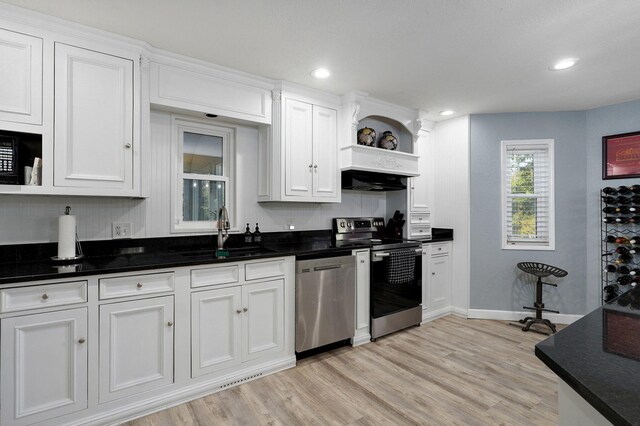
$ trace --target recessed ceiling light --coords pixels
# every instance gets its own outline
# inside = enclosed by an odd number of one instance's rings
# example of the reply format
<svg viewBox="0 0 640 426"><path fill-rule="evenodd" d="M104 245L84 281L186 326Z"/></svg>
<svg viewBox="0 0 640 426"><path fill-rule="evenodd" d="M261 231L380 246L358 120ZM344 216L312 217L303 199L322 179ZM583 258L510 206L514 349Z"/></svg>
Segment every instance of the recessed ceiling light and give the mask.
<svg viewBox="0 0 640 426"><path fill-rule="evenodd" d="M561 60L557 62L549 68L550 70L555 71L563 70L568 69L573 67L578 63L579 59L575 58L567 58Z"/></svg>
<svg viewBox="0 0 640 426"><path fill-rule="evenodd" d="M331 74L329 70L325 68L320 68L313 70L311 73L312 76L319 79L324 79L328 78Z"/></svg>
<svg viewBox="0 0 640 426"><path fill-rule="evenodd" d="M449 116L454 114L456 112L453 110L448 109L439 112L439 115L444 116Z"/></svg>

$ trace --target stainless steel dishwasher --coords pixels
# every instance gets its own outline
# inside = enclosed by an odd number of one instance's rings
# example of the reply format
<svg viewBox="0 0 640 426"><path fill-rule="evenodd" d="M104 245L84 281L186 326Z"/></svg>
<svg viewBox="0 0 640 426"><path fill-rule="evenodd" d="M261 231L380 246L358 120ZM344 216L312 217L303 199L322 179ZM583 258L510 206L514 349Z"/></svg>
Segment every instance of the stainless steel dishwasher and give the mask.
<svg viewBox="0 0 640 426"><path fill-rule="evenodd" d="M355 332L355 297L356 289L355 256L349 255L337 257L328 257L300 260L296 262L296 352L301 352L353 337Z"/></svg>

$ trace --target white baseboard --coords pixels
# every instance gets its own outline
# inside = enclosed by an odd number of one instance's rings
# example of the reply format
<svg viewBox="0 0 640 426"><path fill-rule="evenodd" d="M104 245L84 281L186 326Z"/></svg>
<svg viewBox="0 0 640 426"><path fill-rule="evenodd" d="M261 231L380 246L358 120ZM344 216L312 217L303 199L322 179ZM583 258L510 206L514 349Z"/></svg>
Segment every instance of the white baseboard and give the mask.
<svg viewBox="0 0 640 426"><path fill-rule="evenodd" d="M361 334L354 336L351 340L352 346L354 347L369 343L371 342L371 337L370 333L366 332L368 333Z"/></svg>
<svg viewBox="0 0 640 426"><path fill-rule="evenodd" d="M464 318L468 318L468 309L464 308L456 307L457 306L452 306L451 309L451 313L454 315Z"/></svg>
<svg viewBox="0 0 640 426"><path fill-rule="evenodd" d="M436 310L423 309L422 314L422 324L445 316L451 314L452 310L451 311L451 306L447 306Z"/></svg>
<svg viewBox="0 0 640 426"><path fill-rule="evenodd" d="M493 310L469 309L466 316L470 319L488 319L497 320L516 321L527 316L532 316L535 314L530 311L525 312ZM563 314L543 313L543 318L549 319L552 323L566 324L570 324L583 317L583 315Z"/></svg>

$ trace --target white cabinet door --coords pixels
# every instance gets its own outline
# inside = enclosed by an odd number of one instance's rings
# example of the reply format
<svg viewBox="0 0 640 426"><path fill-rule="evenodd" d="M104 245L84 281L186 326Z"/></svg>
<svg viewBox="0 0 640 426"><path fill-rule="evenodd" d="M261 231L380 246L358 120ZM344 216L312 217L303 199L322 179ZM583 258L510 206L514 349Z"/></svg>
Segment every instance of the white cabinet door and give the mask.
<svg viewBox="0 0 640 426"><path fill-rule="evenodd" d="M313 106L313 197L337 197L338 189L338 178L339 170L337 162L337 149L338 145L337 136L337 111L335 110L318 106Z"/></svg>
<svg viewBox="0 0 640 426"><path fill-rule="evenodd" d="M241 286L232 287L193 293L191 297L191 334L192 350L191 354L192 377L197 377L241 363L241 320L242 316L241 295Z"/></svg>
<svg viewBox="0 0 640 426"><path fill-rule="evenodd" d="M1 352L0 365L1 392L0 403L0 424L9 425L31 424L87 408L87 311L85 307L63 311L6 318L0 321Z"/></svg>
<svg viewBox="0 0 640 426"><path fill-rule="evenodd" d="M415 151L414 153L420 156L418 164L418 168L420 175L415 177L409 178L410 182L410 211L429 211L428 196L427 162L425 157L428 151L427 143L430 143L429 134L425 132L420 132L420 136L415 143Z"/></svg>
<svg viewBox="0 0 640 426"><path fill-rule="evenodd" d="M356 257L356 341L359 337L364 338L368 341L370 337L369 325L370 321L370 312L369 308L370 304L370 262L369 258L370 254L369 250L361 250L352 252Z"/></svg>
<svg viewBox="0 0 640 426"><path fill-rule="evenodd" d="M283 351L284 317L284 279L245 285L242 292L243 319L242 323L243 347L243 361L249 360Z"/></svg>
<svg viewBox="0 0 640 426"><path fill-rule="evenodd" d="M431 275L430 279L429 298L429 308L432 310L436 310L450 305L450 293L451 289L450 276L450 260L449 255L443 255L439 256L432 256L430 262L430 271Z"/></svg>
<svg viewBox="0 0 640 426"><path fill-rule="evenodd" d="M285 108L285 195L311 197L313 181L313 152L312 148L313 138L313 108L311 104L290 99L285 99Z"/></svg>
<svg viewBox="0 0 640 426"><path fill-rule="evenodd" d="M42 39L28 35L0 29L0 120L32 124L42 124Z"/></svg>
<svg viewBox="0 0 640 426"><path fill-rule="evenodd" d="M109 304L100 306L100 329L99 402L103 403L153 389L173 383L174 327L174 304L173 295L153 298Z"/></svg>
<svg viewBox="0 0 640 426"><path fill-rule="evenodd" d="M133 190L133 61L131 60L63 44L55 43L55 73L54 86L55 108L54 149L54 185L62 187L82 187L127 190Z"/></svg>

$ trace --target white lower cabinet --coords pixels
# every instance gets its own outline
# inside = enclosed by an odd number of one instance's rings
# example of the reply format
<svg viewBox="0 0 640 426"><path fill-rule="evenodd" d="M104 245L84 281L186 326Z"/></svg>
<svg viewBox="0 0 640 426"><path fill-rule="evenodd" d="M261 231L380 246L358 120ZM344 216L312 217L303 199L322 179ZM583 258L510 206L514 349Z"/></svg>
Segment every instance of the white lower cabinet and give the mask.
<svg viewBox="0 0 640 426"><path fill-rule="evenodd" d="M423 276L423 321L434 319L447 314L451 312L452 289L451 274L451 257L450 259L451 246L451 242L441 242L437 243L429 243L423 244L423 256L422 260Z"/></svg>
<svg viewBox="0 0 640 426"><path fill-rule="evenodd" d="M269 281L210 290L193 293L191 297L192 311L192 378L225 369L244 362L282 352L284 348L284 279Z"/></svg>
<svg viewBox="0 0 640 426"><path fill-rule="evenodd" d="M100 306L99 315L100 340L99 345L99 402L104 403L161 387L173 383L174 332L173 328L174 314L174 296L159 297L108 304Z"/></svg>
<svg viewBox="0 0 640 426"><path fill-rule="evenodd" d="M444 308L450 305L450 293L451 289L450 276L450 266L449 255L432 256L430 260L430 278L429 307L433 310Z"/></svg>
<svg viewBox="0 0 640 426"><path fill-rule="evenodd" d="M368 250L353 250L351 254L356 256L356 329L354 338L352 340L352 345L357 345L369 342L371 337L369 328L370 320L370 251Z"/></svg>
<svg viewBox="0 0 640 426"><path fill-rule="evenodd" d="M77 308L68 310L4 318L0 322L1 353L0 362L0 425L26 425L72 413L87 408L88 385L87 378L88 363L87 342L87 308Z"/></svg>

